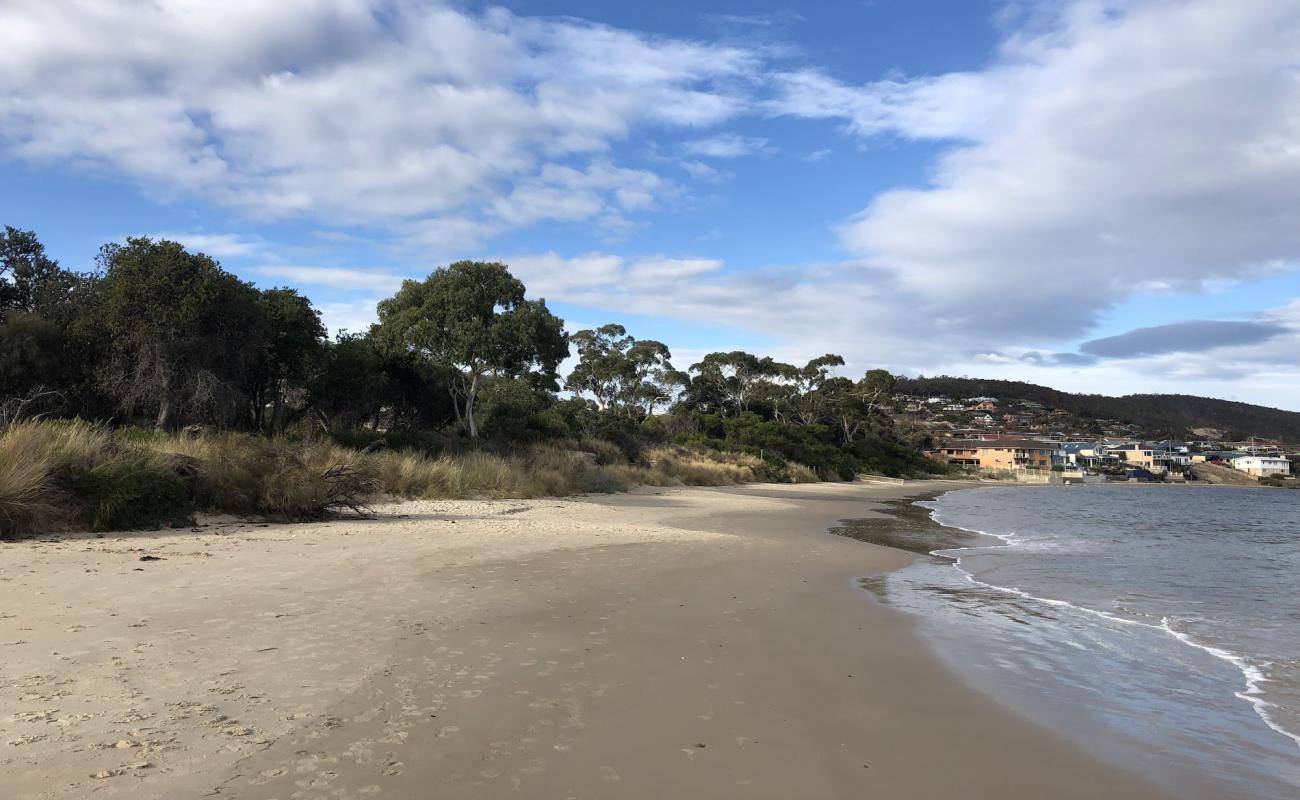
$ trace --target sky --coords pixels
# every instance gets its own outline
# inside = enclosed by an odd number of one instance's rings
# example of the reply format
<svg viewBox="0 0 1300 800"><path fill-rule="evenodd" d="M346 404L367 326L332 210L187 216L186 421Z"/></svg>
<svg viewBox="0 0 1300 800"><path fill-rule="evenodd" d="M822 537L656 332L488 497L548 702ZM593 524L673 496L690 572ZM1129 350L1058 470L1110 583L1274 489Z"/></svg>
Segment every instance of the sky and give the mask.
<svg viewBox="0 0 1300 800"><path fill-rule="evenodd" d="M0 223L35 231L65 267L88 270L100 245L135 234L177 239L259 286L295 286L314 301L332 331L366 329L378 300L455 259L501 260L575 330L618 321L637 337L664 340L682 367L709 351L743 349L798 363L828 352L843 354L848 377L879 366L897 373L1011 378L1093 393L1183 392L1300 410L1300 10L1295 0L866 0L624 3L532 0L496 5L395 0L4 0L0 5Z"/></svg>

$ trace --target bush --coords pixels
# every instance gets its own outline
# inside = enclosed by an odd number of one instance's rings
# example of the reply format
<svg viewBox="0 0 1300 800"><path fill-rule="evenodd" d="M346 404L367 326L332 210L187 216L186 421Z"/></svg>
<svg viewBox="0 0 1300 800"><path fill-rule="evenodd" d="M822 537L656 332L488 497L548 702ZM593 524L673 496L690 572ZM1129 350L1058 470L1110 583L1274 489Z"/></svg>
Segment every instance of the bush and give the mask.
<svg viewBox="0 0 1300 800"><path fill-rule="evenodd" d="M29 534L69 527L88 528L94 530L155 528L165 524L184 524L192 518L193 502L182 462L153 450L134 435L113 436L104 428L80 421L19 422L0 431L0 534L8 536Z"/></svg>
<svg viewBox="0 0 1300 800"><path fill-rule="evenodd" d="M180 476L144 459L129 456L75 472L61 483L73 500L80 525L94 531L155 529L165 525L193 525L193 502L185 482Z"/></svg>

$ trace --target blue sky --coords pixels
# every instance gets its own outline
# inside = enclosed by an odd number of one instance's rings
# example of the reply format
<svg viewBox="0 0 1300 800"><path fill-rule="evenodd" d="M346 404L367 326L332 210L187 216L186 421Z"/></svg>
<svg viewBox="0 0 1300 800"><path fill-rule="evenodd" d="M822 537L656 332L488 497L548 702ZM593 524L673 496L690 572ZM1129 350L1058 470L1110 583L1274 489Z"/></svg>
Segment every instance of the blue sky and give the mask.
<svg viewBox="0 0 1300 800"><path fill-rule="evenodd" d="M333 329L363 327L398 282L458 258L502 259L575 327L620 320L636 335L667 341L684 367L706 350L743 347L798 362L828 351L846 355L848 374L881 365L899 372L1009 377L1094 393L1173 391L1227 397L1300 410L1300 224L1299 11L1292 2L1204 0L952 2L885 0L812 4L521 2L499 5L382 0L156 0L13 1L0 11L0 222L36 231L65 266L88 267L100 243L142 233L179 239L260 286L295 285L314 300Z"/></svg>

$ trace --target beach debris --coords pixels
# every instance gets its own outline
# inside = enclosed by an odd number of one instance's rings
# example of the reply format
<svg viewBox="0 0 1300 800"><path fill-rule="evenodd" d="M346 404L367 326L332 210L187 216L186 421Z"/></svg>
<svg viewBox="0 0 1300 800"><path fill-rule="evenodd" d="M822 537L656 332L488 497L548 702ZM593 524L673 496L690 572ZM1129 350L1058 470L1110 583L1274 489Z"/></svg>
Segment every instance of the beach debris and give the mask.
<svg viewBox="0 0 1300 800"><path fill-rule="evenodd" d="M155 561L166 560L161 557L150 555L144 555L139 558L140 561Z"/></svg>
<svg viewBox="0 0 1300 800"><path fill-rule="evenodd" d="M694 747L702 749L706 747L706 743L695 743Z"/></svg>

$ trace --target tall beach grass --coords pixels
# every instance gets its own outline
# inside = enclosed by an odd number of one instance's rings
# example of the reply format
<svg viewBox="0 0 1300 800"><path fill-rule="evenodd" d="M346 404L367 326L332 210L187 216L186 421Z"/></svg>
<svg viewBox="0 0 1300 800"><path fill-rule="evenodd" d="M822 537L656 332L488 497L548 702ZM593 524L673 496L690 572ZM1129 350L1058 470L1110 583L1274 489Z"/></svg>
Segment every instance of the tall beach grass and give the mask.
<svg viewBox="0 0 1300 800"><path fill-rule="evenodd" d="M319 438L271 438L231 432L213 432L192 436L105 427L81 421L27 421L0 430L0 537L73 529L94 530L141 529L190 524L196 512L222 513L276 521L314 520L343 509L363 510L366 503L385 497L433 499L524 498L624 491L636 485L672 486L679 485L721 486L766 480L802 482L817 480L811 469L797 464L774 465L750 455L665 447L647 450L632 464L614 444L600 440L556 441L504 455L474 450L445 456L389 449L359 450Z"/></svg>

